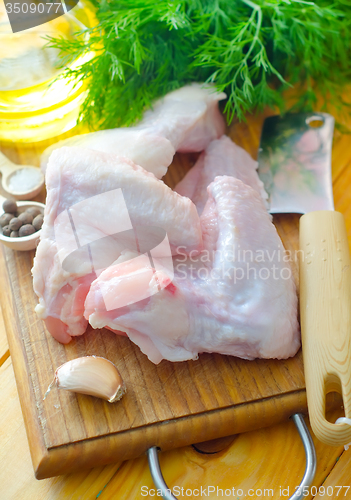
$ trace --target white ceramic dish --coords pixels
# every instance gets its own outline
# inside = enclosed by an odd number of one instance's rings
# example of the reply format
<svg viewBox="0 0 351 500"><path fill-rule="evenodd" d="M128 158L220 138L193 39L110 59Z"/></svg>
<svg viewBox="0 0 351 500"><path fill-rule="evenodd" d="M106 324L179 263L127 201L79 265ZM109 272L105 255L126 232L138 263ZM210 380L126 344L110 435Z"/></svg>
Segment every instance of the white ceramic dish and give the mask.
<svg viewBox="0 0 351 500"><path fill-rule="evenodd" d="M25 251L32 250L36 248L40 238L41 230L40 230L28 236L15 238L5 237L0 231L0 242L10 248L14 250L21 251ZM27 208L32 207L39 207L43 214L45 206L43 203L32 201L18 201L17 204L19 213L24 212ZM6 198L0 197L0 207L5 199ZM2 207L0 211L0 217L4 212Z"/></svg>

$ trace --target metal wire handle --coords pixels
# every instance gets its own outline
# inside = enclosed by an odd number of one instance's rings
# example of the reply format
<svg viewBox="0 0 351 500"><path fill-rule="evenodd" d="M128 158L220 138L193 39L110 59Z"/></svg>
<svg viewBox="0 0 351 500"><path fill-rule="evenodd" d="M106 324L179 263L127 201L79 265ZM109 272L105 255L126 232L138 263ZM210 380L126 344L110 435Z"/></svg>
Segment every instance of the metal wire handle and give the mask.
<svg viewBox="0 0 351 500"><path fill-rule="evenodd" d="M306 463L305 472L300 484L296 489L295 493L288 500L300 500L306 496L306 488L309 488L314 478L316 470L316 457L315 448L310 434L304 420L303 415L297 413L291 417L298 431L304 447L306 459ZM151 474L155 487L162 493L162 497L166 500L177 500L164 480L160 467L158 457L158 450L156 446L147 449L148 462Z"/></svg>

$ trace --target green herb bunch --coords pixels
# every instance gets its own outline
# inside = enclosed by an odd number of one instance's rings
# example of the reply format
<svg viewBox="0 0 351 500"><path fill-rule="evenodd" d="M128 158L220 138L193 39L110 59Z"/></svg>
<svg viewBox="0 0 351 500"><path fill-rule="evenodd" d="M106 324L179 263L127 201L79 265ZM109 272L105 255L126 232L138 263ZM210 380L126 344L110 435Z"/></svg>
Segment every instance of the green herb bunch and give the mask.
<svg viewBox="0 0 351 500"><path fill-rule="evenodd" d="M51 38L50 44L60 49L63 67L80 55L94 51L94 55L90 60L74 70L67 69L65 75L79 80L89 78L88 94L81 111L81 118L93 128L110 128L129 125L141 117L144 109L150 106L153 101L170 91L191 82L213 82L219 90L227 92L226 110L229 123L235 115L240 120L246 113L267 106L277 106L284 112L283 92L290 87L304 89L296 105L298 109L311 110L316 102L316 85L326 101L331 100L335 104L341 104L340 89L351 77L351 47L350 42L351 0L317 0L313 1L295 0L112 0L94 0L99 24L88 31L84 38L78 37L72 41Z"/></svg>

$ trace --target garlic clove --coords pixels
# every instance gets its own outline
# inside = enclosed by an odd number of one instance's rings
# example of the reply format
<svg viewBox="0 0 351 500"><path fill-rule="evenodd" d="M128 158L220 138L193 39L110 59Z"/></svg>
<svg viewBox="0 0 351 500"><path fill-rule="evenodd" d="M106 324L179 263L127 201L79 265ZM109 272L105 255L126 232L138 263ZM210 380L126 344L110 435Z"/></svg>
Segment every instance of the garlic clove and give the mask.
<svg viewBox="0 0 351 500"><path fill-rule="evenodd" d="M56 369L54 379L48 388L43 398L44 400L55 384L57 388L79 393L98 397L112 403L120 400L126 391L126 387L118 370L112 362L102 357L94 356L84 356L86 357L77 358L67 362Z"/></svg>

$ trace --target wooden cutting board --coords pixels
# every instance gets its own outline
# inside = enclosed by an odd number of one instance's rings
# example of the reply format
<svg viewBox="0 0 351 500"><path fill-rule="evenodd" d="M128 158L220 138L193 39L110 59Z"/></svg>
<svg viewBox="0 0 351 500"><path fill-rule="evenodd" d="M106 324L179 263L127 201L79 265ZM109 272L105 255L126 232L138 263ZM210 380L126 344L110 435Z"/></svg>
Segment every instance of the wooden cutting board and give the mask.
<svg viewBox="0 0 351 500"><path fill-rule="evenodd" d="M34 310L37 301L32 289L31 270L34 252L15 252L2 246L0 267L2 275L1 286L1 299L12 359L36 477L40 479L136 457L155 445L164 450L247 431L279 422L296 412L306 412L307 408L301 351L293 358L284 361L270 360L245 361L234 357L211 354L201 354L198 360L178 363L163 361L157 366L151 363L128 338L116 335L108 330L89 330L82 336L65 346L55 341L46 330L43 322L36 317ZM53 389L46 400L42 400L57 367L68 360L81 356L92 354L109 358L119 368L127 387L127 393L119 403L110 404L96 398ZM235 141L256 158L263 115L243 125L235 124L228 132ZM298 215L275 216L274 221L286 248L294 254L298 247ZM196 155L177 155L165 181L172 186L180 180L196 159ZM27 160L38 161L39 149L23 153ZM292 262L295 280L298 276L297 262Z"/></svg>

